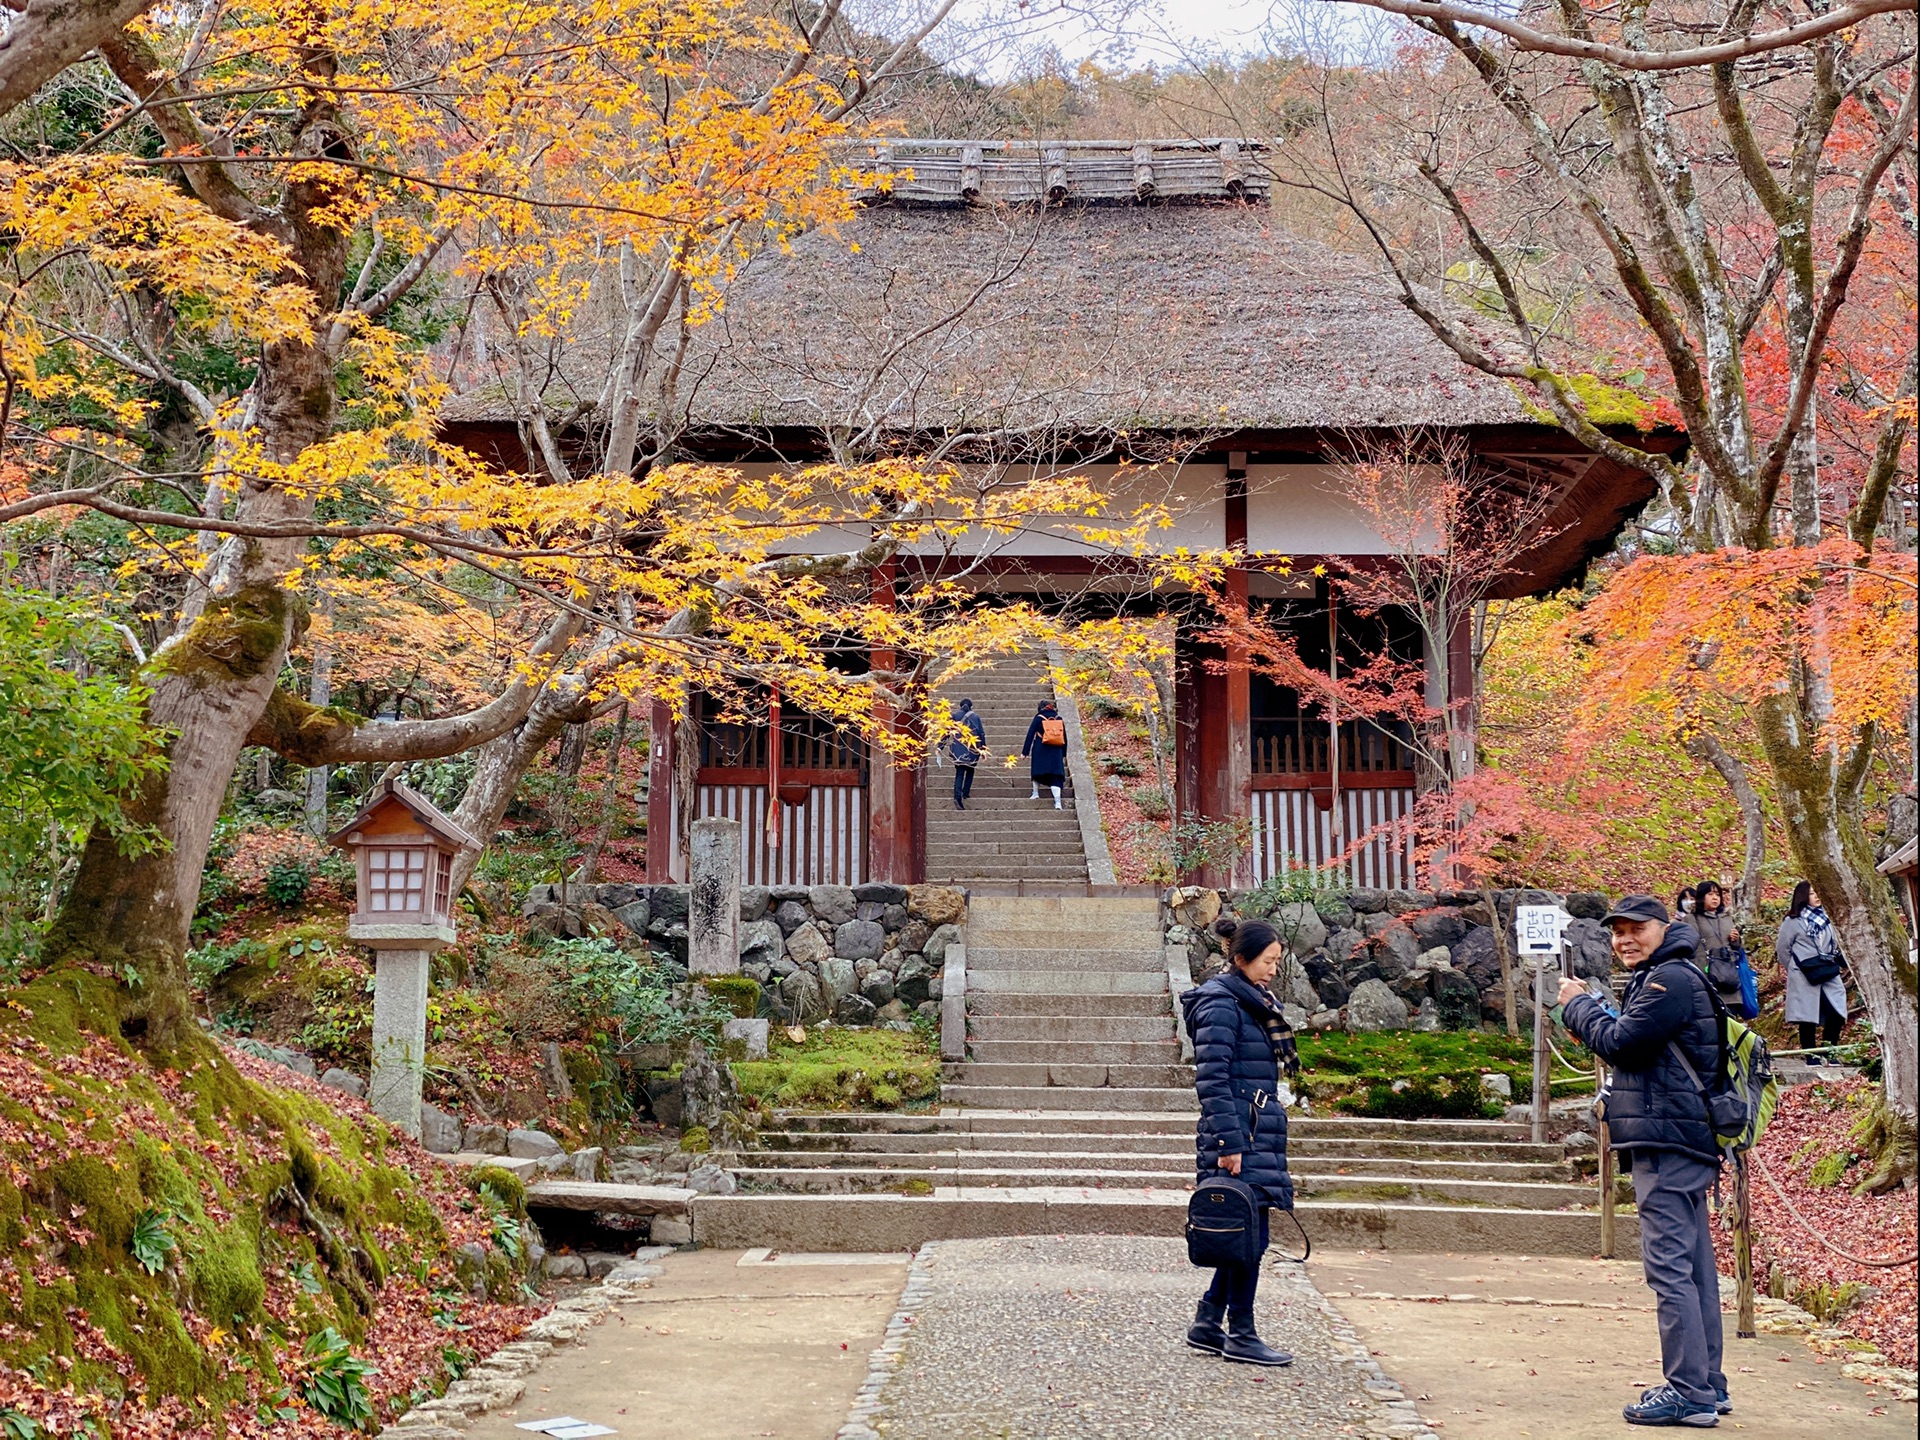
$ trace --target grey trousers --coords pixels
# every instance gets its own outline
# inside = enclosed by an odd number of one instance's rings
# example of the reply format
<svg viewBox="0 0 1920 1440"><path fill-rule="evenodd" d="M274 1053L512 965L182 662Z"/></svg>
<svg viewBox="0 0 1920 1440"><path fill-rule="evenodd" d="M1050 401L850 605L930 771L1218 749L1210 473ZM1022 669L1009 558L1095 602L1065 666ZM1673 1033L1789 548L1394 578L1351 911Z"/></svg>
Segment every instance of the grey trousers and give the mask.
<svg viewBox="0 0 1920 1440"><path fill-rule="evenodd" d="M1646 1280L1655 1295L1665 1381L1692 1404L1707 1405L1728 1389L1723 1366L1723 1335L1718 1278L1706 1198L1716 1173L1715 1168L1671 1152L1635 1152L1632 1167Z"/></svg>

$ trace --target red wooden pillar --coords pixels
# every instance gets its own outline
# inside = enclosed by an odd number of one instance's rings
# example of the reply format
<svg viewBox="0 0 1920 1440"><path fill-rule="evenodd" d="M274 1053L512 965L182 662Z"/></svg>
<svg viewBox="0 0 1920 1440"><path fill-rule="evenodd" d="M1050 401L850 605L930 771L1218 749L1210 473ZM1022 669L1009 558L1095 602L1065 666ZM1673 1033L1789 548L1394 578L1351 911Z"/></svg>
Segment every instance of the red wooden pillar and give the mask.
<svg viewBox="0 0 1920 1440"><path fill-rule="evenodd" d="M648 883L664 884L672 881L675 818L673 787L673 751L675 726L670 707L665 701L655 700L650 706L649 731L647 829L645 870ZM689 703L697 703L697 697L690 697Z"/></svg>
<svg viewBox="0 0 1920 1440"><path fill-rule="evenodd" d="M872 880L905 885L919 883L924 877L924 779L919 766L901 766L883 752L875 752L868 772L868 875ZM892 605L897 579L896 562L891 558L874 570L871 595L875 605ZM881 728L905 735L916 722L911 716L898 713L890 706L880 705L875 712ZM874 670L891 670L899 659L895 652L888 648L874 648L869 657Z"/></svg>
<svg viewBox="0 0 1920 1440"><path fill-rule="evenodd" d="M1215 801L1219 817L1250 823L1253 817L1251 748L1250 664L1246 646L1230 643L1224 657L1226 668L1223 676L1224 742L1220 757L1220 789ZM1236 452L1230 456L1226 482L1225 535L1227 546L1244 554L1248 545L1248 501L1245 453ZM1234 567L1227 575L1227 604L1245 617L1249 599L1248 571L1243 567ZM1239 852L1225 881L1242 888L1252 885L1252 852L1250 844Z"/></svg>

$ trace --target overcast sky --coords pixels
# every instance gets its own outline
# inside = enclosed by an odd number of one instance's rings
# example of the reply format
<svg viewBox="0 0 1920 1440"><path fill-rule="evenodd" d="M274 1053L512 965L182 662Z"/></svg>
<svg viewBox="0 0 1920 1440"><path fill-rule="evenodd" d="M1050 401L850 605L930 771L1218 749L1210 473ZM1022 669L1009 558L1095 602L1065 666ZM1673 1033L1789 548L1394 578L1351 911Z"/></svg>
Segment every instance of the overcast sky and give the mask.
<svg viewBox="0 0 1920 1440"><path fill-rule="evenodd" d="M1051 49L1072 65L1088 59L1113 68L1178 65L1200 59L1254 54L1267 47L1266 31L1276 18L1284 28L1297 13L1316 25L1356 34L1377 21L1356 7L1332 6L1321 0L962 0L928 46L950 65L998 79L1031 67L1034 59ZM849 9L881 33L908 33L937 0L853 0Z"/></svg>

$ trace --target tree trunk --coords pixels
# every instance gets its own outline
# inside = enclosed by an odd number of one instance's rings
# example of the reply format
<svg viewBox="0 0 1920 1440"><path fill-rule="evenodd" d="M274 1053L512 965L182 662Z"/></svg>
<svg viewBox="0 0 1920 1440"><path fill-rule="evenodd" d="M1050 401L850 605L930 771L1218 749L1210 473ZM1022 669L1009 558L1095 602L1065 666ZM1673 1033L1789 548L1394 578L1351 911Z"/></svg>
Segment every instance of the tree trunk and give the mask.
<svg viewBox="0 0 1920 1440"><path fill-rule="evenodd" d="M1702 731L1687 739L1683 744L1688 754L1711 765L1721 776L1741 813L1744 829L1744 853L1741 877L1734 885L1731 908L1747 924L1755 918L1760 897L1766 838L1764 808L1742 761L1709 732Z"/></svg>
<svg viewBox="0 0 1920 1440"><path fill-rule="evenodd" d="M1755 709L1759 732L1771 765L1790 847L1799 870L1814 886L1831 915L1840 944L1880 1043L1885 1103L1912 1135L1920 1107L1920 980L1904 942L1890 885L1877 871L1858 797L1818 728L1796 712L1791 696L1773 696ZM1911 1152L1892 1177L1896 1181L1914 1174Z"/></svg>
<svg viewBox="0 0 1920 1440"><path fill-rule="evenodd" d="M316 836L324 836L328 827L328 791L330 768L325 763L309 768L306 785L305 816L308 830ZM318 708L326 708L331 702L330 676L332 647L330 641L318 644L313 655L309 703ZM328 595L322 602L321 615L330 623L334 613L334 600Z"/></svg>

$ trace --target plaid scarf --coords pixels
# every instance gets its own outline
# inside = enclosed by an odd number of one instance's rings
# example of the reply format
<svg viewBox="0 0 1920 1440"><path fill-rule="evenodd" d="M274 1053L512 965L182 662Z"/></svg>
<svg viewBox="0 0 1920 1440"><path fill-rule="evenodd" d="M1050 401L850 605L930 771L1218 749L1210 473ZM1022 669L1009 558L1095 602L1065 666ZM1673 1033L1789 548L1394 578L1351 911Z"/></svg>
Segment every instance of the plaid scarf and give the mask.
<svg viewBox="0 0 1920 1440"><path fill-rule="evenodd" d="M1267 1003L1267 1008L1260 1018L1271 1043L1280 1074L1289 1078L1297 1077L1300 1067L1293 1032L1284 1017L1278 1001L1266 987L1257 987Z"/></svg>
<svg viewBox="0 0 1920 1440"><path fill-rule="evenodd" d="M1837 948L1833 935L1830 918L1820 905L1809 905L1802 910L1800 917L1811 939L1823 954Z"/></svg>

